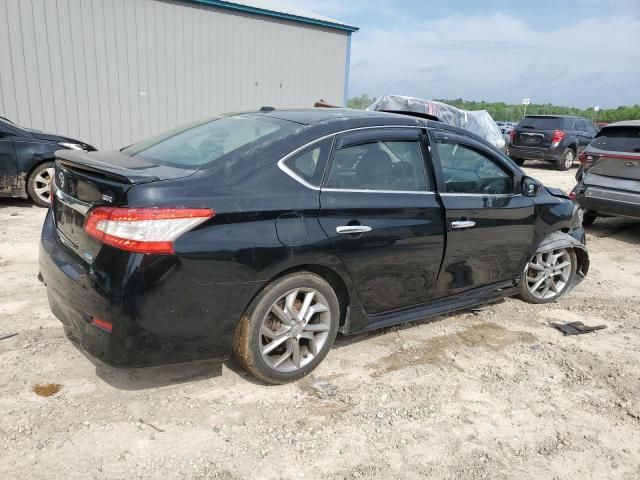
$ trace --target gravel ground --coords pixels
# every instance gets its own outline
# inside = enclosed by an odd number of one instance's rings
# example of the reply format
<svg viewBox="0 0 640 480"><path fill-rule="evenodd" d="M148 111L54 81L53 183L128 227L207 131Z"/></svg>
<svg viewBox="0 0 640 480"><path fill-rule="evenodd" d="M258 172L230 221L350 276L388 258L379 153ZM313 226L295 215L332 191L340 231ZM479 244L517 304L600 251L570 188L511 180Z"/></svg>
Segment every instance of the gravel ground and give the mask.
<svg viewBox="0 0 640 480"><path fill-rule="evenodd" d="M36 280L39 231L45 212L24 201L0 200L0 337L14 332L18 335L0 341L0 478L120 479L365 478L532 478L640 478L640 264L638 257L640 222L618 219L599 220L587 231L592 267L587 280L558 303L536 307L511 298L477 312L463 312L351 338L341 337L324 363L310 377L291 385L274 387L257 384L231 360L123 371L93 363L65 338L60 323L50 314L44 287ZM607 325L607 330L568 338L548 326L549 322L574 320ZM544 183L570 190L575 170L560 173L540 163L526 169ZM36 384L51 397L35 395Z"/></svg>

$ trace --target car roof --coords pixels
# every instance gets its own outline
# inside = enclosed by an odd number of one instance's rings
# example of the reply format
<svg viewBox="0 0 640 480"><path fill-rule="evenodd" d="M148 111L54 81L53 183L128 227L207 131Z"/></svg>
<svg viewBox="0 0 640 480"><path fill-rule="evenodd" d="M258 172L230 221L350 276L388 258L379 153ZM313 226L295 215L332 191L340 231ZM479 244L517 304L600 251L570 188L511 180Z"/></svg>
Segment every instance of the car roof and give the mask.
<svg viewBox="0 0 640 480"><path fill-rule="evenodd" d="M405 120L406 124L416 126L415 117L412 118L407 115L395 114L383 112L365 110L341 108L329 108L323 107L303 109L271 109L264 107L260 110L253 113L310 126L320 123L326 124L337 123L343 123L347 120L370 120L372 125L384 124L388 120L393 119L393 124L403 123L402 120Z"/></svg>
<svg viewBox="0 0 640 480"><path fill-rule="evenodd" d="M613 123L610 123L604 126L603 127L603 128L616 127L624 127L629 126L633 127L637 126L640 127L640 120L629 120L625 121L621 121Z"/></svg>
<svg viewBox="0 0 640 480"><path fill-rule="evenodd" d="M566 115L540 114L536 114L534 115L526 115L525 118L572 118L574 119L578 118L580 119L584 119L584 117L575 116L571 115Z"/></svg>

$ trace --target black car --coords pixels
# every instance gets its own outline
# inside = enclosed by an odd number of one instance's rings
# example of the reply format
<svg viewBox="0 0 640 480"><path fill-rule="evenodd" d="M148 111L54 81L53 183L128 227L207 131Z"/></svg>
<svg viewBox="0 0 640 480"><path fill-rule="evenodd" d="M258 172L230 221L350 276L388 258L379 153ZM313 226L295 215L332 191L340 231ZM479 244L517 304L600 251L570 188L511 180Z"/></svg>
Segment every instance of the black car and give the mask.
<svg viewBox="0 0 640 480"><path fill-rule="evenodd" d="M579 158L582 165L576 174L577 184L571 192L584 211L583 225L587 226L593 223L598 216L623 216L640 218L640 120L613 123L603 127Z"/></svg>
<svg viewBox="0 0 640 480"><path fill-rule="evenodd" d="M528 115L516 125L510 133L510 143L507 148L508 155L519 165L523 165L526 159L537 160L542 160L554 163L559 170L569 170L578 156L595 136L598 130L590 120L580 117L557 115Z"/></svg>
<svg viewBox="0 0 640 480"><path fill-rule="evenodd" d="M57 151L53 202L42 231L40 266L53 313L62 321L69 336L95 357L115 366L138 366L219 356L233 349L245 368L266 382L281 383L302 377L316 367L328 352L337 333L351 334L435 315L518 294L531 303L545 303L558 299L587 273L588 261L578 207L561 191L543 187L525 174L503 153L464 129L405 115L340 109L268 110L230 115L197 122L117 151L87 153L72 151Z"/></svg>
<svg viewBox="0 0 640 480"><path fill-rule="evenodd" d="M50 185L54 167L55 151L61 148L76 150L96 151L94 147L74 139L57 135L44 133L36 130L24 128L17 125L4 117L0 117L0 197L12 197L31 198L37 205L48 206L50 198Z"/></svg>

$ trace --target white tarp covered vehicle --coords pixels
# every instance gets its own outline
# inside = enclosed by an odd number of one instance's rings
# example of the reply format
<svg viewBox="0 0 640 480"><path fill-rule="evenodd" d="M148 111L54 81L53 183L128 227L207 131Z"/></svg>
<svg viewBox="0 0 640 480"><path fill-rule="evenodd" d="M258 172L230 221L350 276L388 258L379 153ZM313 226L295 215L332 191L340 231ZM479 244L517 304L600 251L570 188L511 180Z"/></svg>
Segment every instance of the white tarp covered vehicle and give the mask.
<svg viewBox="0 0 640 480"><path fill-rule="evenodd" d="M462 110L441 102L399 95L384 95L366 109L369 110L395 112L410 112L432 116L445 123L464 128L480 136L499 149L504 149L505 141L500 129L486 110L470 111Z"/></svg>

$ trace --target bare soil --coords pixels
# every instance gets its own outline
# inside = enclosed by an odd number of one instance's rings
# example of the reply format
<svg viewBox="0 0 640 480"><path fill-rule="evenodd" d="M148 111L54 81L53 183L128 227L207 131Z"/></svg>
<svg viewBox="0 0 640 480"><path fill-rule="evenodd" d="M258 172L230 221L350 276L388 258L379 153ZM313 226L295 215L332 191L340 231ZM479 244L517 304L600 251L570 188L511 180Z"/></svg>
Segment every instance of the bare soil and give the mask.
<svg viewBox="0 0 640 480"><path fill-rule="evenodd" d="M323 364L310 377L286 386L264 386L245 374L232 359L145 369L118 370L90 361L65 336L60 324L49 311L45 288L38 281L38 236L45 212L26 201L0 200L0 337L17 332L16 336L0 340L0 479L267 479L516 478L521 479L640 478L640 222L623 219L599 219L587 232L592 266L588 279L560 302L543 306L528 305L515 297L475 312L469 311L350 338L341 337ZM550 185L571 189L575 170L559 172L544 164L526 165L530 174ZM607 325L607 329L585 335L565 337L548 323L572 321ZM33 391L36 384L60 384L60 391L44 398Z"/></svg>

